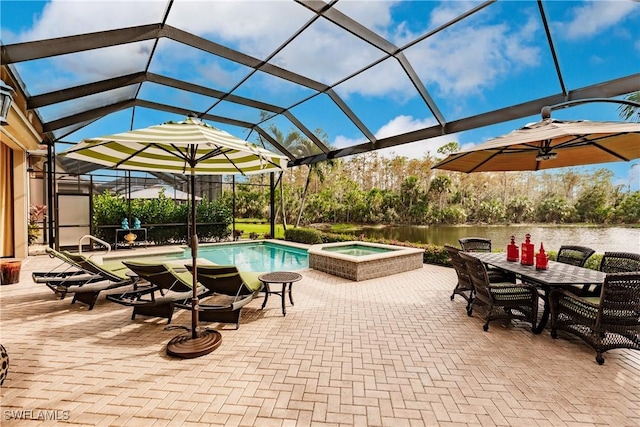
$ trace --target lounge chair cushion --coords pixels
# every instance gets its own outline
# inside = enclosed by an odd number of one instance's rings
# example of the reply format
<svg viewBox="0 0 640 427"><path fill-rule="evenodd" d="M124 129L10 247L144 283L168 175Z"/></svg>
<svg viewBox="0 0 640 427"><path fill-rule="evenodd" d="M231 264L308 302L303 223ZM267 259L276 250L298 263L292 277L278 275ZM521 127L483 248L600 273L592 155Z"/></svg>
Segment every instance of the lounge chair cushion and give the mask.
<svg viewBox="0 0 640 427"><path fill-rule="evenodd" d="M240 276L248 289L254 292L258 291L262 288L263 284L258 278L262 273L256 272L240 272Z"/></svg>

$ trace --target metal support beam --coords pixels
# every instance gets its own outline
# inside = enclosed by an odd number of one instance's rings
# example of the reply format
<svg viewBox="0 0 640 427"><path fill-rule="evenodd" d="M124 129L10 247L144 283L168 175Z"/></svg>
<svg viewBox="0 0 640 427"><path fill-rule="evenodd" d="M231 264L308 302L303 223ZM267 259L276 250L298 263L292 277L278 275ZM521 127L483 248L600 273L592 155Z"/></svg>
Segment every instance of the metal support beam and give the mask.
<svg viewBox="0 0 640 427"><path fill-rule="evenodd" d="M271 171L270 176L270 232L271 238L275 238L275 173Z"/></svg>
<svg viewBox="0 0 640 427"><path fill-rule="evenodd" d="M424 140L445 134L451 134L509 121L539 114L543 107L558 104L565 102L591 98L612 98L637 91L640 74L625 77L571 91L566 95L561 93L516 105L465 118L448 123L444 128L438 125L391 137L378 140L375 149L389 148L408 143ZM310 164L329 159L338 158L371 151L370 144L366 143L333 151L329 153L305 157L289 163L289 166L296 166L304 164Z"/></svg>
<svg viewBox="0 0 640 427"><path fill-rule="evenodd" d="M55 173L54 148L54 143L47 144L47 203L48 209L47 214L48 236L48 245L50 248L54 248L55 242L55 237L57 233L54 227L54 214L55 210L54 207Z"/></svg>

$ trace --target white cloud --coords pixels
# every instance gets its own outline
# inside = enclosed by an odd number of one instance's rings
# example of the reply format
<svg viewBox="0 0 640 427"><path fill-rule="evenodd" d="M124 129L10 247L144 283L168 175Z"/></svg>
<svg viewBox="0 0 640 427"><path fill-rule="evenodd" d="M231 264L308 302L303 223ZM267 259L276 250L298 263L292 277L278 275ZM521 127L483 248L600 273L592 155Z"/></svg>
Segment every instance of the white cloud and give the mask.
<svg viewBox="0 0 640 427"><path fill-rule="evenodd" d="M503 80L511 74L524 68L535 67L540 61L540 48L529 42L534 33L539 30L539 23L530 15L525 24L521 28L514 30L506 23L487 25L479 25L467 26L458 24L445 33L441 33L407 50L408 57L425 84L436 85L443 96L455 96L477 94Z"/></svg>
<svg viewBox="0 0 640 427"><path fill-rule="evenodd" d="M413 66L425 83L436 85L444 95L467 95L481 91L520 67L532 67L538 63L539 50L526 42L538 28L531 19L522 28L514 29L505 24L490 24L475 20L473 26L460 22L446 31L409 50ZM167 23L224 44L259 58L264 58L314 15L300 4L280 1L224 2L213 1L200 2L177 1L173 4ZM320 18L296 40L276 56L275 62L294 71L328 83L333 83L380 57L382 52ZM72 1L54 0L46 6L31 30L19 36L24 40L34 40L160 22L166 6L166 1ZM102 55L105 52L89 52L66 61L59 58L51 59L56 66L69 69L78 75L85 73L94 76L112 76L136 70L148 59L149 48L138 45L126 45L114 50L113 54ZM362 78L357 78L340 88L345 97L354 92L364 96L390 97L398 103L406 102L408 98L417 96L415 89L395 60L391 59L367 72ZM408 34L403 22L393 22L393 7L397 2L341 1L337 8L400 45L416 34ZM471 7L471 2L442 2L428 15L429 28L449 20ZM173 45L168 51L154 59L154 63L160 59L171 63L170 55L180 61L186 50ZM232 73L224 68L215 73L221 82L220 73Z"/></svg>
<svg viewBox="0 0 640 427"><path fill-rule="evenodd" d="M29 31L20 34L20 40L26 41L53 38L85 33L109 30L121 27L127 27L161 21L166 2L162 0L126 1L82 0L83 1L53 0L44 6L43 11Z"/></svg>
<svg viewBox="0 0 640 427"><path fill-rule="evenodd" d="M571 19L568 21L557 25L560 34L564 34L568 39L576 39L595 36L610 28L614 27L619 23L629 17L631 13L639 9L637 2L630 1L610 0L586 1L584 5L573 8Z"/></svg>
<svg viewBox="0 0 640 427"><path fill-rule="evenodd" d="M401 156L409 158L423 158L425 154L436 155L439 148L444 145L452 141L457 141L458 134L450 134L414 142L380 150L377 152L382 156ZM375 137L379 139L406 133L435 125L437 123L432 119L418 119L411 116L401 115L392 119L375 132ZM338 136L332 143L333 147L342 148L367 142L367 139L352 139L342 136Z"/></svg>

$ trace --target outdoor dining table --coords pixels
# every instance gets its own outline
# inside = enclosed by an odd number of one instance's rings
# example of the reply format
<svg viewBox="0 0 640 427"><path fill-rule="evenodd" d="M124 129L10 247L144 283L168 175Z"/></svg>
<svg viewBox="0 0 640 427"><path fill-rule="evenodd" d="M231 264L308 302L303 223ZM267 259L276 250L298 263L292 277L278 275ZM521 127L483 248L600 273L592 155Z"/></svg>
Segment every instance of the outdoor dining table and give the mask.
<svg viewBox="0 0 640 427"><path fill-rule="evenodd" d="M548 261L548 268L544 270L539 270L533 265L529 266L521 264L519 261L514 262L506 260L506 253L491 252L491 253L468 252L468 254L479 259L485 264L516 275L516 277L524 282L532 284L542 291L541 296L544 302L543 309L543 313L538 324L534 329L534 333L538 334L543 331L548 320L550 309L548 295L550 290L554 288L560 288L575 285L594 285L603 284L606 274L600 271L594 270L553 261Z"/></svg>

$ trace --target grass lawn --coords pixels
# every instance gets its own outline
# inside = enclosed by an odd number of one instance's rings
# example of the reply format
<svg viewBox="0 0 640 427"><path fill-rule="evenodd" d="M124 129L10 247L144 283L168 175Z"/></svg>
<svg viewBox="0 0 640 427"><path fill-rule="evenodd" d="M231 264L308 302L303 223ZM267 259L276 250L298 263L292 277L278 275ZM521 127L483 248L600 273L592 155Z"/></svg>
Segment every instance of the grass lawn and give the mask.
<svg viewBox="0 0 640 427"><path fill-rule="evenodd" d="M266 234L270 233L270 225L268 222L264 223L255 223L260 221L258 220L236 219L235 229L242 231L241 238L246 239L250 238L249 236L252 232L257 234L258 238L262 238ZM276 224L275 230L275 234L274 238L284 239L284 229L282 224Z"/></svg>

